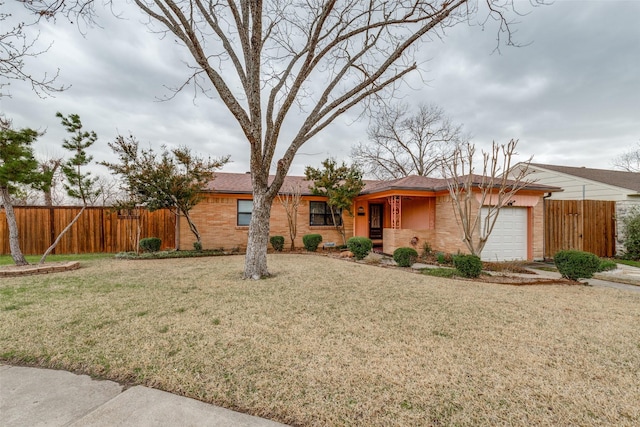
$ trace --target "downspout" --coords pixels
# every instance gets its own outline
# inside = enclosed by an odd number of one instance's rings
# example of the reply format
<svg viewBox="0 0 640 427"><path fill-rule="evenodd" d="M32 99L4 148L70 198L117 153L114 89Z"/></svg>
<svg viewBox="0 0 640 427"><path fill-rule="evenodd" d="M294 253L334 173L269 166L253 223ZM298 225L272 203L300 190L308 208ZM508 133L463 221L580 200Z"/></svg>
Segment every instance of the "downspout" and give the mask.
<svg viewBox="0 0 640 427"><path fill-rule="evenodd" d="M546 200L552 196L552 195L551 191L544 196L543 197L543 231L546 230L546 219L545 221L546 213ZM546 240L543 236L543 260L547 261L546 260L545 253L546 255Z"/></svg>

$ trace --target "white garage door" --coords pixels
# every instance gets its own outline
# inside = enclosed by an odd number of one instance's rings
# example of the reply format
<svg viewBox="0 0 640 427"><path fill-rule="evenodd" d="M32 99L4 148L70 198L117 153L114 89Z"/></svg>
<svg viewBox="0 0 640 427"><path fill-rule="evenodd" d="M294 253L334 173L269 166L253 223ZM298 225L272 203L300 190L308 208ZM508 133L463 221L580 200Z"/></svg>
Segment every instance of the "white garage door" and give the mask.
<svg viewBox="0 0 640 427"><path fill-rule="evenodd" d="M526 260L528 244L527 239L527 208L507 207L500 209L498 218L483 250L481 256L483 261L491 261ZM487 208L482 208L482 216L485 217L487 212Z"/></svg>

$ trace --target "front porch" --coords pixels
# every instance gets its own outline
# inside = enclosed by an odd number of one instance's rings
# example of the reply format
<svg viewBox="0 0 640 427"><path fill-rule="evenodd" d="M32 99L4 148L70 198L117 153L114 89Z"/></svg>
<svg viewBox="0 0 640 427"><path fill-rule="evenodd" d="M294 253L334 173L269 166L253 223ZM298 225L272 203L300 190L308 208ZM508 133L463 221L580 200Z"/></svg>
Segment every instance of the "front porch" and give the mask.
<svg viewBox="0 0 640 427"><path fill-rule="evenodd" d="M354 235L370 238L374 245L375 250L387 254L392 254L398 247L413 247L420 253L425 242L433 243L435 236L435 196L426 192L411 191L404 194L395 194L381 195L359 198L355 204Z"/></svg>

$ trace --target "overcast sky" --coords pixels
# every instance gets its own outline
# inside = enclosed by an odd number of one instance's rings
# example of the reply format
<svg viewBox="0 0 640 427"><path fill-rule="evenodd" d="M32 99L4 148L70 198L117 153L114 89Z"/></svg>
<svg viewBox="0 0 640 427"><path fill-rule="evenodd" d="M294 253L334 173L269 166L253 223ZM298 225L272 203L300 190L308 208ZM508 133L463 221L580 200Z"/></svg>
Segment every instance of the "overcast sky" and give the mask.
<svg viewBox="0 0 640 427"><path fill-rule="evenodd" d="M534 162L610 169L614 157L639 145L640 137L640 1L593 0L585 1L557 0L555 4L531 9L527 1L515 1L527 15L520 17L515 38L523 47L503 47L496 53L496 31L463 24L448 30L446 38L423 44L420 49L421 71L409 77L402 88L405 102L416 105L421 102L435 104L443 108L454 122L462 124L477 146L486 147L493 140L502 144L518 138L521 161L534 155ZM63 20L40 26L40 43L54 42L47 53L27 63L28 71L37 76L61 68L58 83L71 86L66 91L44 99L39 98L26 83L14 82L9 89L11 97L0 97L0 110L12 119L15 127L30 127L47 131L34 146L40 156L65 155L60 145L66 135L54 113L79 113L85 128L98 132L99 141L90 149L96 160L114 160L107 144L119 134L133 134L145 145L189 146L199 153L212 156L231 155L232 162L222 170L230 172L248 172L249 147L233 117L218 100L194 95L193 89L186 89L171 100L162 102L157 100L172 94L166 87L177 87L190 75L184 61L191 62L187 52L169 38L162 40L141 24L143 19L133 6L122 4L122 20L107 12L100 13L98 21L102 28L89 28L83 36L76 25ZM367 118L353 113L341 118L302 147L290 171L293 175L302 175L305 165L317 166L328 156L348 160L352 143L366 140ZM7 0L2 7L12 11L16 20L26 13L15 0Z"/></svg>

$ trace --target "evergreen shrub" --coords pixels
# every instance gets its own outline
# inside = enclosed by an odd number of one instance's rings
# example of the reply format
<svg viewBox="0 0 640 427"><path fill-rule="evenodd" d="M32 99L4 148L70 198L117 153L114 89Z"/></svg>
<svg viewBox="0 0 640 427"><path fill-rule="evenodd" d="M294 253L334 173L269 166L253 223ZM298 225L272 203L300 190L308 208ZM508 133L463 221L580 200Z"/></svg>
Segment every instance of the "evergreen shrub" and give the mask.
<svg viewBox="0 0 640 427"><path fill-rule="evenodd" d="M156 252L160 251L162 239L155 237L147 237L149 238L144 238L140 240L139 245L142 250L146 252Z"/></svg>
<svg viewBox="0 0 640 427"><path fill-rule="evenodd" d="M409 267L413 265L418 257L418 253L415 249L408 247L400 247L395 250L393 254L393 258L396 263L401 267Z"/></svg>
<svg viewBox="0 0 640 427"><path fill-rule="evenodd" d="M453 256L453 262L454 266L461 276L468 278L475 278L479 277L482 271L482 262L480 258L476 255L471 255L462 254Z"/></svg>
<svg viewBox="0 0 640 427"><path fill-rule="evenodd" d="M322 241L322 236L319 234L308 234L303 236L302 241L303 239L303 244L306 250L311 252L315 252Z"/></svg>
<svg viewBox="0 0 640 427"><path fill-rule="evenodd" d="M347 240L347 246L348 250L352 252L357 260L361 260L365 258L369 254L373 247L373 244L371 239L364 237L353 237Z"/></svg>
<svg viewBox="0 0 640 427"><path fill-rule="evenodd" d="M587 252L574 250L564 250L556 253L554 257L554 262L558 270L563 277L574 281L580 278L589 278L593 277L593 274L599 270L601 261L595 254Z"/></svg>
<svg viewBox="0 0 640 427"><path fill-rule="evenodd" d="M270 242L272 246L275 250L279 252L283 251L285 243L285 239L284 237L279 235L275 235L275 236L270 237Z"/></svg>

